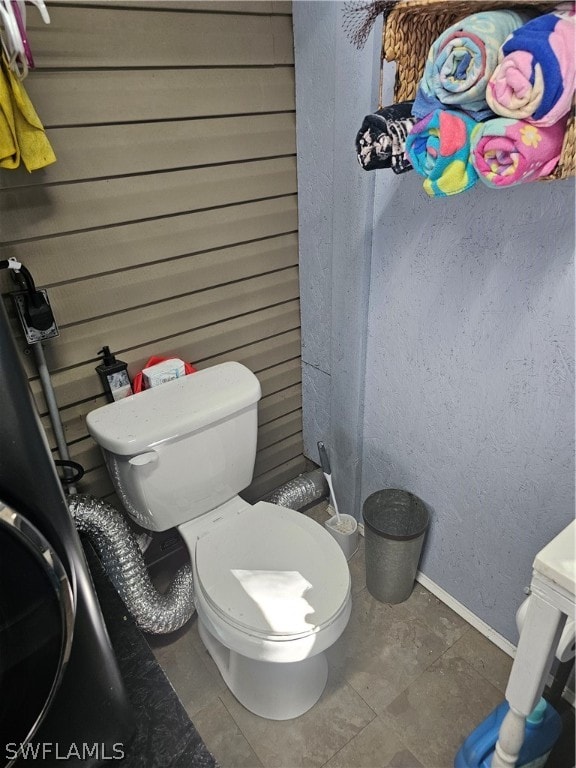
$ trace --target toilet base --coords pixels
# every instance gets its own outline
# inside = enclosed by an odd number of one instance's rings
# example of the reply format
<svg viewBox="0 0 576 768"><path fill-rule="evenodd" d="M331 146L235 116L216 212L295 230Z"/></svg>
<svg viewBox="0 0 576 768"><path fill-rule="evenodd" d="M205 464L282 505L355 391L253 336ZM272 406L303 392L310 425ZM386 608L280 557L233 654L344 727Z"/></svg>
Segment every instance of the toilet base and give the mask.
<svg viewBox="0 0 576 768"><path fill-rule="evenodd" d="M259 661L249 658L227 648L212 635L198 615L198 627L200 636L206 648L216 664L225 683L236 698L246 709L263 718L275 720L287 720L300 716L310 709L319 699L326 685L328 670L327 660L323 652L300 661L286 663Z"/></svg>

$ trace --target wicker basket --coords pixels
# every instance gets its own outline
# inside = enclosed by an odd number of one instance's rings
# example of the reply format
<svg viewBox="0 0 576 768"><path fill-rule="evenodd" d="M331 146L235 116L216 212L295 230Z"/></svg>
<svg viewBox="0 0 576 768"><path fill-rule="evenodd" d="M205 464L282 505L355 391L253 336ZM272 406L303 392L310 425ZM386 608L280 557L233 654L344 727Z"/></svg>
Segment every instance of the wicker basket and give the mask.
<svg viewBox="0 0 576 768"><path fill-rule="evenodd" d="M383 35L382 60L396 63L396 76L393 99L397 102L413 99L424 70L425 62L432 43L445 29L471 13L502 8L529 9L546 13L556 6L550 3L527 0L520 2L513 0L442 0L399 0L387 16ZM561 160L553 174L543 180L552 180L561 179L576 175L576 129L573 109L567 126ZM382 93L382 81L379 93Z"/></svg>

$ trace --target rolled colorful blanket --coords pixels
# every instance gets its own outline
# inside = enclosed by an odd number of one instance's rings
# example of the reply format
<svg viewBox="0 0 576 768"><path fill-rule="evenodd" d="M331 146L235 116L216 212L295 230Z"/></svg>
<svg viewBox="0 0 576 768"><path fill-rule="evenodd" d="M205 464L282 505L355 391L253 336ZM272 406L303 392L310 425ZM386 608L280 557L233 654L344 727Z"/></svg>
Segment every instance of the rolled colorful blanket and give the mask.
<svg viewBox="0 0 576 768"><path fill-rule="evenodd" d="M423 186L426 192L432 197L443 197L457 194L471 188L478 179L477 173L470 163L470 135L477 122L462 112L454 110L437 110L415 124L406 141L406 152L416 171L426 177Z"/></svg>
<svg viewBox="0 0 576 768"><path fill-rule="evenodd" d="M501 116L527 120L535 125L551 126L570 111L576 86L576 19L573 3L569 9L537 17L515 31L502 47L499 63L489 81L486 95L488 104L493 111Z"/></svg>
<svg viewBox="0 0 576 768"><path fill-rule="evenodd" d="M420 118L443 106L462 109L478 120L491 116L486 100L486 89L489 79L498 63L498 52L505 40L529 19L529 15L509 10L497 10L475 13L449 27L431 46L413 108L413 114Z"/></svg>
<svg viewBox="0 0 576 768"><path fill-rule="evenodd" d="M408 101L386 107L365 117L356 138L356 150L359 163L366 170L371 170L383 168L390 168L398 174L411 170L412 166L405 156L405 144L407 135L416 121L411 115L412 101Z"/></svg>
<svg viewBox="0 0 576 768"><path fill-rule="evenodd" d="M549 175L559 162L562 150L566 119L550 127L536 126L525 121L508 118L497 118L478 124L472 132L471 143L471 160L481 180L490 187L504 187L534 181Z"/></svg>

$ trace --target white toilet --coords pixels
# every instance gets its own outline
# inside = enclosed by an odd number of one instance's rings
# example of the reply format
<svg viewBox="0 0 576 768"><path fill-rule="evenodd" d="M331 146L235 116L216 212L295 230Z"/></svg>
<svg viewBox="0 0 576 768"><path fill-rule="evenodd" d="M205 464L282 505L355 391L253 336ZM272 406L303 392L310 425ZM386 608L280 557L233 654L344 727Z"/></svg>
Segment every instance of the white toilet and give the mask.
<svg viewBox="0 0 576 768"><path fill-rule="evenodd" d="M101 447L115 488L129 515L143 528L160 531L177 526L189 550L193 569L199 633L229 689L246 708L262 717L279 720L297 717L314 705L321 695L327 680L327 663L324 651L338 639L348 622L351 609L350 575L346 559L338 544L322 526L298 512L262 501L252 506L237 495L251 483L256 452L257 403L262 393L257 378L240 363L225 363L170 382L90 412L87 418L88 430Z"/></svg>

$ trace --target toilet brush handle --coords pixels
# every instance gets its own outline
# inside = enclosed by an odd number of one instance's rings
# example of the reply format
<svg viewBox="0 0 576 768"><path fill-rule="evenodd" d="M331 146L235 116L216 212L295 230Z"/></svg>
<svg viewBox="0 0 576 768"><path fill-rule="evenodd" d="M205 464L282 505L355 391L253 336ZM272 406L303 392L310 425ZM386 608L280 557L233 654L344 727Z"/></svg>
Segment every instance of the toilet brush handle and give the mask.
<svg viewBox="0 0 576 768"><path fill-rule="evenodd" d="M338 522L340 522L340 516L333 488L330 463L324 443L320 441L317 443L321 466L329 487L330 495L330 499L334 508L335 514Z"/></svg>
<svg viewBox="0 0 576 768"><path fill-rule="evenodd" d="M330 500L334 509L335 514L338 522L340 522L340 515L334 492L331 475L325 473L325 476L328 483L330 494Z"/></svg>
<svg viewBox="0 0 576 768"><path fill-rule="evenodd" d="M324 443L320 440L317 444L319 453L320 463L323 471L325 475L330 475L331 471L330 464L328 456Z"/></svg>

